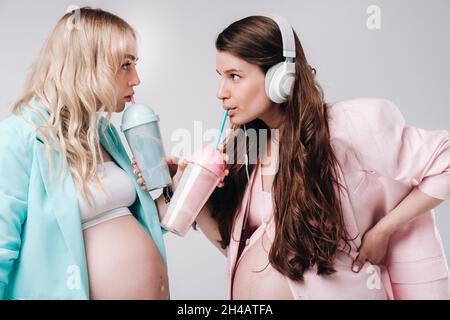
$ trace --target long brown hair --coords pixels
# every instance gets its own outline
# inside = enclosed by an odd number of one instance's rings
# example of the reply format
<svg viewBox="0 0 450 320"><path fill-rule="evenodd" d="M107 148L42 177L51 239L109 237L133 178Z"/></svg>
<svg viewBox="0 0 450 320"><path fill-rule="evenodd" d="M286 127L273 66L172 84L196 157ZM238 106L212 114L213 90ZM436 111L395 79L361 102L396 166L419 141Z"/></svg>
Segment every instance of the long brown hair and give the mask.
<svg viewBox="0 0 450 320"><path fill-rule="evenodd" d="M279 169L274 180L272 190L274 205L274 215L276 227L275 238L269 253L269 261L273 267L283 274L294 280L303 280L303 272L316 265L318 274L328 275L334 272L334 258L341 246L349 245L349 238L345 227L339 191L343 187L338 180L338 164L330 142L327 108L322 89L315 79L315 71L308 63L299 39L295 33L296 55L295 61L296 77L289 100L281 105L282 119L279 142ZM233 23L217 36L216 50L229 53L261 68L264 73L272 66L284 60L281 34L277 24L270 18L259 16L251 16ZM239 161L235 164L228 164L229 174L225 179L223 188L215 190L211 198L213 218L218 222L224 248L229 245L235 215L248 183L244 165ZM262 120L257 119L246 124L247 129L268 129ZM237 146L237 135L229 135L225 145ZM243 148L235 147L232 153L236 159L242 158ZM258 142L247 149L256 147L258 154L260 147ZM250 174L255 169L255 165L249 165ZM242 126L233 126L234 131L239 130Z"/></svg>

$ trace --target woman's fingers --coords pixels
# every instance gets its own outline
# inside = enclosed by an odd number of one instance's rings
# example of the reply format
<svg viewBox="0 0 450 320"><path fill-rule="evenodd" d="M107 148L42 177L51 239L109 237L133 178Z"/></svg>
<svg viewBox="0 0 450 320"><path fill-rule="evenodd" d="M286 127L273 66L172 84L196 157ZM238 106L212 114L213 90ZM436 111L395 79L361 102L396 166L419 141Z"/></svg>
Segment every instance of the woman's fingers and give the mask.
<svg viewBox="0 0 450 320"><path fill-rule="evenodd" d="M141 188L143 191L147 191L147 187L144 178L142 177L141 170L138 165L136 160L133 158L131 162L133 169L133 173L138 177L137 182L141 187Z"/></svg>
<svg viewBox="0 0 450 320"><path fill-rule="evenodd" d="M360 253L357 257L353 263L352 267L352 271L356 273L358 273L361 269L362 267L365 263L367 259L365 253Z"/></svg>
<svg viewBox="0 0 450 320"><path fill-rule="evenodd" d="M184 171L187 166L188 162L184 159L180 159L178 162L177 170L174 178L180 179L180 178Z"/></svg>
<svg viewBox="0 0 450 320"><path fill-rule="evenodd" d="M222 188L224 185L224 179L221 179L217 186L218 188ZM229 170L227 168L224 173L224 178L229 174Z"/></svg>
<svg viewBox="0 0 450 320"><path fill-rule="evenodd" d="M137 183L142 186L146 186L146 184L144 178L140 177L142 178L138 178L137 181Z"/></svg>
<svg viewBox="0 0 450 320"><path fill-rule="evenodd" d="M142 176L141 174L141 170L138 165L136 160L134 159L132 159L131 164L132 164L133 172L136 176L140 177Z"/></svg>
<svg viewBox="0 0 450 320"><path fill-rule="evenodd" d="M165 158L168 165L171 177L179 180L184 171L188 165L188 161L186 159L173 156L168 156ZM144 186L146 185L140 168L139 167L136 160L132 158L131 164L132 162L133 172L138 178L137 181L139 185ZM219 188L224 186L223 180L221 180L218 185ZM228 162L228 155L224 154L224 160ZM227 168L224 173L226 177L229 173L229 171Z"/></svg>
<svg viewBox="0 0 450 320"><path fill-rule="evenodd" d="M178 163L178 171L179 171L183 172L186 167L187 167L188 163L186 159L181 159Z"/></svg>
<svg viewBox="0 0 450 320"><path fill-rule="evenodd" d="M365 263L367 260L368 262L368 255L366 243L363 237L363 241L362 244L359 249L358 255L354 261L352 265L352 271L356 273L358 273L361 269Z"/></svg>

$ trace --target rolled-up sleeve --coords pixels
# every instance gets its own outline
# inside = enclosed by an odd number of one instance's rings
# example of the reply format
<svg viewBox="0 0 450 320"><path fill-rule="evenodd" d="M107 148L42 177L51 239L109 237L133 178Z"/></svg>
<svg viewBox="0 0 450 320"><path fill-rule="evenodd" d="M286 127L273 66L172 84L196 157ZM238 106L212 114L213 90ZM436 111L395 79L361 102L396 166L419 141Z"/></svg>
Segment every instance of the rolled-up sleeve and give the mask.
<svg viewBox="0 0 450 320"><path fill-rule="evenodd" d="M372 170L382 175L412 186L416 186L423 192L435 198L446 200L450 199L450 140L448 131L443 130L429 131L405 125L405 120L398 108L391 101L378 99L363 99L349 101L343 107L347 121L348 138L358 158L360 164L364 170Z"/></svg>
<svg viewBox="0 0 450 320"><path fill-rule="evenodd" d="M15 260L18 258L21 244L21 237L22 225L25 220L27 213L27 204L29 177L29 167L28 160L30 151L27 148L25 143L18 132L11 130L10 121L5 120L0 126L0 299L4 298L5 289L8 283L9 275Z"/></svg>

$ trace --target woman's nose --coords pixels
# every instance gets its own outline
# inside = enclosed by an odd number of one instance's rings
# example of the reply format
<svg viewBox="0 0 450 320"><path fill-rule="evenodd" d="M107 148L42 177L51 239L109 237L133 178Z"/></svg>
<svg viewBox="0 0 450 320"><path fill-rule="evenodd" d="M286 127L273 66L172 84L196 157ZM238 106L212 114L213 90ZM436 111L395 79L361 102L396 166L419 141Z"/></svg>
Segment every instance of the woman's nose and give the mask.
<svg viewBox="0 0 450 320"><path fill-rule="evenodd" d="M132 78L131 79L128 84L130 87L133 86L138 86L140 83L140 79L137 72L135 71L133 74Z"/></svg>
<svg viewBox="0 0 450 320"><path fill-rule="evenodd" d="M225 81L222 80L220 83L219 88L217 94L217 98L221 100L229 98L230 94L229 90L226 86Z"/></svg>

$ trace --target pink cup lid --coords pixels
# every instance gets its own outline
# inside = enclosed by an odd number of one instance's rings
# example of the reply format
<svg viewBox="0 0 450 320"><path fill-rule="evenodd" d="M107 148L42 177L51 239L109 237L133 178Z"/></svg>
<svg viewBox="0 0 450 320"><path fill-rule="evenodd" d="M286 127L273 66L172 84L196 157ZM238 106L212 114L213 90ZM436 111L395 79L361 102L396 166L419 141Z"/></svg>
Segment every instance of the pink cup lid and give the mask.
<svg viewBox="0 0 450 320"><path fill-rule="evenodd" d="M215 174L222 180L225 175L226 164L220 151L209 146L194 153L194 154L187 158L187 161L199 165Z"/></svg>

